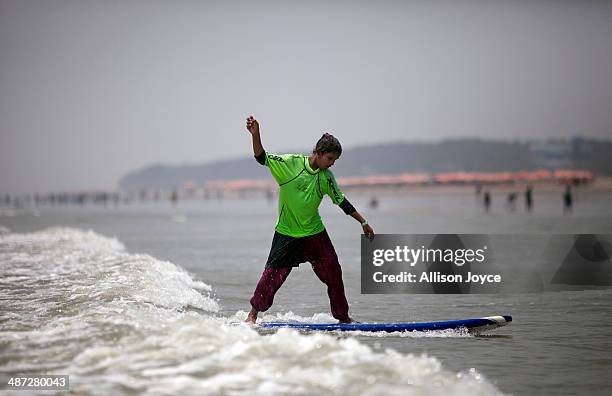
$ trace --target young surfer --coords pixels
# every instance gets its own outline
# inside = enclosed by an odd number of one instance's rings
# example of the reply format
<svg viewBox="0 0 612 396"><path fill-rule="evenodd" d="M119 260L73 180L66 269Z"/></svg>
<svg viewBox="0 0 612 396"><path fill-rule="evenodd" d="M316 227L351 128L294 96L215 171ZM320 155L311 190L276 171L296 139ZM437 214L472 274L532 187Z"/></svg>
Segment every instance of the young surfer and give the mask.
<svg viewBox="0 0 612 396"><path fill-rule="evenodd" d="M329 169L341 155L342 149L338 140L330 134L326 133L319 139L311 155L291 154L275 155L265 151L261 143L259 123L250 115L246 123L247 130L251 133L254 155L257 162L268 167L273 177L279 185L278 217L270 253L264 270L250 301L252 307L246 320L247 323L255 323L259 312L267 311L272 305L274 296L293 268L306 261L310 262L317 277L326 285L333 317L343 323L353 322L348 313L349 309L344 290L341 268L334 248L321 220L318 209L324 195L328 195L334 204L340 206L342 210L360 223L366 236L370 238L374 237L374 231L368 223L349 202L339 188L332 173Z"/></svg>

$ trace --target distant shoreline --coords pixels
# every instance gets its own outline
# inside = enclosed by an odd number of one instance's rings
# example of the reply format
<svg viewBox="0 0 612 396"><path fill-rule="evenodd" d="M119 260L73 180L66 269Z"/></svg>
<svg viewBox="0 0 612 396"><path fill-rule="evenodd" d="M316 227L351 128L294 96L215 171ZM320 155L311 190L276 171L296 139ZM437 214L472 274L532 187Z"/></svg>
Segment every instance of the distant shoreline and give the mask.
<svg viewBox="0 0 612 396"><path fill-rule="evenodd" d="M383 194L386 193L427 193L431 192L442 193L464 193L468 192L476 194L476 188L475 184L433 184L429 185L388 186L356 187L344 187L343 190L359 193L370 193L374 192ZM574 187L578 190L583 191L612 191L612 177L598 177L591 183ZM511 184L481 184L482 191L486 190L499 192L524 191L528 183L523 183ZM565 190L566 185L562 183L546 182L535 182L531 184L534 190L540 192L561 192Z"/></svg>

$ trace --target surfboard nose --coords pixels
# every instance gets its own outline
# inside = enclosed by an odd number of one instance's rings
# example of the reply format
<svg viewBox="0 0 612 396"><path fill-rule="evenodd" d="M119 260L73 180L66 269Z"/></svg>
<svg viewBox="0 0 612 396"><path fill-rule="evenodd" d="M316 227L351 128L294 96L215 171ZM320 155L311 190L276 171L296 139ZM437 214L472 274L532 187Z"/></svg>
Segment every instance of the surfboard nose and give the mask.
<svg viewBox="0 0 612 396"><path fill-rule="evenodd" d="M512 320L512 316L508 315L500 315L496 316L489 316L482 318L487 320L500 326L503 326L508 324L513 321Z"/></svg>

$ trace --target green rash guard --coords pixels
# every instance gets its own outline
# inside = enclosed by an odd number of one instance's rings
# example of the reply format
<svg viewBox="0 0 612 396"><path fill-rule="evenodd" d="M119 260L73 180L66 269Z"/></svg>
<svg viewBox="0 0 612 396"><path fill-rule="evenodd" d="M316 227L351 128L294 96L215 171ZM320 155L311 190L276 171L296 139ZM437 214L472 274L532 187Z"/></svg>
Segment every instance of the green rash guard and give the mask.
<svg viewBox="0 0 612 396"><path fill-rule="evenodd" d="M318 211L318 208L325 194L329 196L335 205L339 205L344 199L344 195L339 188L331 171L318 169L314 170L309 166L308 156L297 154L290 154L276 155L265 152L265 164L279 185L278 218L275 229L278 233L293 237L303 237L313 235L321 232L325 229Z"/></svg>

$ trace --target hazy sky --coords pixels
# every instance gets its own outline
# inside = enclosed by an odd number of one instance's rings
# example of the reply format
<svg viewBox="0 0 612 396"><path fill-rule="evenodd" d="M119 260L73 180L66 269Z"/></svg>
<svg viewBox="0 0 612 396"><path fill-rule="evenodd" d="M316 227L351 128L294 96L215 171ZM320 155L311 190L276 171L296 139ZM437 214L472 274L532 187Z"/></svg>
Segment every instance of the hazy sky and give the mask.
<svg viewBox="0 0 612 396"><path fill-rule="evenodd" d="M249 136L243 123L249 113L260 119L264 146L273 151L312 146L324 130L335 134L345 147L398 140L438 140L461 135L508 139L580 135L612 137L612 1L379 1L375 2L291 1L45 1L0 0L0 193L114 188L120 176L153 163L182 164L251 155Z"/></svg>

